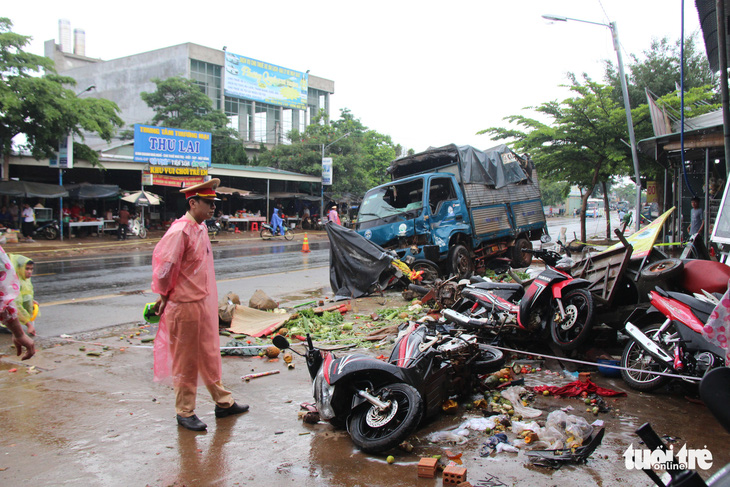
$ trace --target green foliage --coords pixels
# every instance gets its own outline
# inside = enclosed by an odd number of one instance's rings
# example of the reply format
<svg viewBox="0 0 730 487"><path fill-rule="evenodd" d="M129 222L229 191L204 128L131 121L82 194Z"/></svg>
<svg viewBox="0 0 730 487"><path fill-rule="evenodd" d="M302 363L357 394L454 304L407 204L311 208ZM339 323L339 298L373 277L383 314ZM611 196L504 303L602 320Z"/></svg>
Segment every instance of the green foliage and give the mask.
<svg viewBox="0 0 730 487"><path fill-rule="evenodd" d="M8 18L0 18L0 150L7 159L11 151L14 137L22 133L27 137L25 147L35 158L54 157L58 148L59 140L69 134L76 135L75 153L82 155L93 164L98 163L98 154L77 140L84 140L83 131L96 133L109 143L117 127L123 125L117 105L108 100L91 98L79 98L72 89L65 87L77 85L74 79L56 74L52 61L44 57L25 52L23 48L29 43L30 37L17 34L11 31L12 23Z"/></svg>
<svg viewBox="0 0 730 487"><path fill-rule="evenodd" d="M680 83L680 60L681 48L679 39L672 44L667 37L652 40L650 48L642 52L642 57L631 54L627 68L629 97L632 109L647 104L645 87L659 97L676 92L676 88ZM719 79L709 68L705 54L697 46L696 33L685 40L684 50L685 54L684 85L685 91L709 85L715 91L713 103L718 101ZM614 88L613 97L614 101L623 105L622 91L617 67L611 61L605 60L605 81Z"/></svg>
<svg viewBox="0 0 730 487"><path fill-rule="evenodd" d="M212 103L210 99L194 81L180 77L173 77L163 80L156 78L152 80L157 86L156 91L151 93L145 92L141 93L142 100L155 111L155 115L149 123L166 127L208 132L212 134L212 159L213 163L242 165L248 162L247 155L236 131L227 126L228 120L225 114L219 110L212 110Z"/></svg>
<svg viewBox="0 0 730 487"><path fill-rule="evenodd" d="M570 191L570 184L563 181L551 181L546 179L541 181L540 188L543 204L554 206L564 203Z"/></svg>
<svg viewBox="0 0 730 487"><path fill-rule="evenodd" d="M333 157L333 185L331 190L337 197L346 194L362 195L366 190L387 180L386 169L391 161L395 159L397 148L390 137L369 129L347 109L343 109L339 119L328 124L323 111L317 115L303 133L293 131L286 135L292 144L283 144L261 152L257 163L261 165L313 175L320 175L322 168L321 163L323 147L325 147L325 157Z"/></svg>
<svg viewBox="0 0 730 487"><path fill-rule="evenodd" d="M585 240L585 206L589 195L600 181L605 181L614 175L628 173L630 165L630 151L620 140L627 134L625 112L611 97L612 88L592 81L585 74L582 84L571 74L571 85L567 86L574 96L561 102L552 101L530 108L550 120L549 124L520 115L513 115L505 118L512 124L517 125L519 129L494 127L478 132L490 134L494 139L513 139L516 151L529 153L542 177L549 181L562 181L582 188L583 198L583 207L581 223L581 238Z"/></svg>

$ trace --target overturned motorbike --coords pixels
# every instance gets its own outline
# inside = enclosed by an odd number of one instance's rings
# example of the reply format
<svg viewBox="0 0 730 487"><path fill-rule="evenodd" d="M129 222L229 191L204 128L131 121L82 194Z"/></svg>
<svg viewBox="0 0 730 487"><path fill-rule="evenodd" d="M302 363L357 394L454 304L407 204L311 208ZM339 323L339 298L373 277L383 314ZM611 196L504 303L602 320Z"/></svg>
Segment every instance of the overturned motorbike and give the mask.
<svg viewBox="0 0 730 487"><path fill-rule="evenodd" d="M386 451L398 445L414 432L421 421L441 411L443 403L451 397L470 393L477 374L485 374L501 368L504 361L502 352L492 347L478 344L475 336L464 334L454 336L444 335L425 325L404 324L387 363L363 354L352 354L337 358L331 352L314 347L311 337L307 334L307 350L305 354L308 369L313 381L313 393L320 417L337 427L346 427L354 443L365 452L377 453ZM287 339L279 335L274 338L273 344L281 349L291 348Z"/></svg>
<svg viewBox="0 0 730 487"><path fill-rule="evenodd" d="M593 297L588 290L590 281L574 278L557 264L564 258L553 250L537 250L523 249L545 262L546 268L526 287L517 283L474 282L461 290L461 301L452 308L443 312L445 319L480 334L496 336L508 329L538 339L547 333L548 327L554 343L563 350L572 350L583 344L587 339L593 324L594 304Z"/></svg>
<svg viewBox="0 0 730 487"><path fill-rule="evenodd" d="M712 368L724 365L724 351L707 340L703 335L703 328L716 304L679 292L666 291L659 287L649 293L651 307L647 310L638 310L628 318L624 329L631 338L624 348L621 361L623 378L633 390L650 391L660 387L670 381L669 377L655 374L655 372L677 374L699 379Z"/></svg>

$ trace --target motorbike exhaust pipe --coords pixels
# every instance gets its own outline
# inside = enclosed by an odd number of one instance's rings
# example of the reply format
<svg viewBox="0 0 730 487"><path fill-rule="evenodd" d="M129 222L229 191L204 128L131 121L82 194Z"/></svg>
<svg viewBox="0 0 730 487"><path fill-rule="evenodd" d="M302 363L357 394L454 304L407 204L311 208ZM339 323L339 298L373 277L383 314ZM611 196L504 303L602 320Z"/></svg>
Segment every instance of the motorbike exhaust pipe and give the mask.
<svg viewBox="0 0 730 487"><path fill-rule="evenodd" d="M487 319L477 319L468 317L462 314L451 309L447 309L442 311L442 315L447 321L458 324L464 326L483 326L489 323Z"/></svg>
<svg viewBox="0 0 730 487"><path fill-rule="evenodd" d="M674 364L674 358L661 348L636 326L629 322L627 322L625 328L626 333L637 342L640 346L657 360L672 368Z"/></svg>

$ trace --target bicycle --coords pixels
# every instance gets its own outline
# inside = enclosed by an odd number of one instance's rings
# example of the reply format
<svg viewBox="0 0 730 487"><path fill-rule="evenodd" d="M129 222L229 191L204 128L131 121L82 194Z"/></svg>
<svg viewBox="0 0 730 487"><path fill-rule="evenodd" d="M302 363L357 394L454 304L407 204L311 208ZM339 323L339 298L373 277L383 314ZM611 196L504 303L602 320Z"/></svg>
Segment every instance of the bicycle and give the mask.
<svg viewBox="0 0 730 487"><path fill-rule="evenodd" d="M266 223L261 223L260 237L264 240L268 240L280 236L274 234L274 230L272 226ZM288 241L292 240L295 237L291 229L287 227L284 227L284 238Z"/></svg>

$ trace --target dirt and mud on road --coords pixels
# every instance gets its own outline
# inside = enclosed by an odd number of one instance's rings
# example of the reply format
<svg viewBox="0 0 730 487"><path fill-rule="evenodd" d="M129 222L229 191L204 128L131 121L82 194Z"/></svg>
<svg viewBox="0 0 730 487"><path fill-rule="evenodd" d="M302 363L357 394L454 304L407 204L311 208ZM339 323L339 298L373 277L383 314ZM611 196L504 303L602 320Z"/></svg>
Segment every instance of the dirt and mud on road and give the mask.
<svg viewBox="0 0 730 487"><path fill-rule="evenodd" d="M462 400L454 415L442 415L421 427L410 439L413 451L392 450L393 464L386 462L386 456L364 454L354 447L347 433L325 423L307 424L299 419L300 403L312 402L311 382L303 359L295 355L291 370L281 358L223 356L224 383L233 391L237 401L250 404L250 412L237 417L215 419L213 405L203 389L198 396L197 414L208 426L208 432L196 433L180 428L175 422L172 389L152 382L152 353L150 339L156 331L142 324L129 328L111 330L101 335L81 335L42 343L42 350L29 362L19 363L9 354L9 335L0 335L0 351L5 354L0 361L0 421L5 427L0 439L0 484L140 486L225 485L440 486L443 482L441 473L434 479L417 478L419 459L436 455L461 461L471 485L580 485L625 486L652 485L644 472L627 469L623 455L629 446L643 448L633 430L646 421L651 421L659 435L671 437L677 448L707 449L713 454L713 468L701 474L705 477L730 461L730 436L722 430L704 406L687 400L684 389L665 390L655 394L639 394L629 389L620 379L603 377L593 369L592 378L600 386L627 393L627 397L605 398L609 411L595 414L586 410L584 399L536 395L528 405L543 411L537 422L544 422L550 412L561 409L592 422L603 419L606 437L585 465L566 465L558 470L531 465L524 451L494 453L483 458L480 453L490 433L475 431L457 438L453 433L468 418L485 418L482 410L466 407L481 395ZM355 324L354 332L365 332L386 324L372 322L370 314L380 309L407 306L397 292L383 297L356 299L344 319ZM575 379L557 374L566 365L550 359L542 364L541 371L524 375L526 385L563 385ZM363 350L376 356L389 354L392 337ZM431 433L447 432L452 441L430 442ZM279 373L243 382L243 375L270 371ZM313 299L304 295L290 297L290 305ZM232 338L221 336L222 347ZM508 430L510 441L517 436Z"/></svg>

